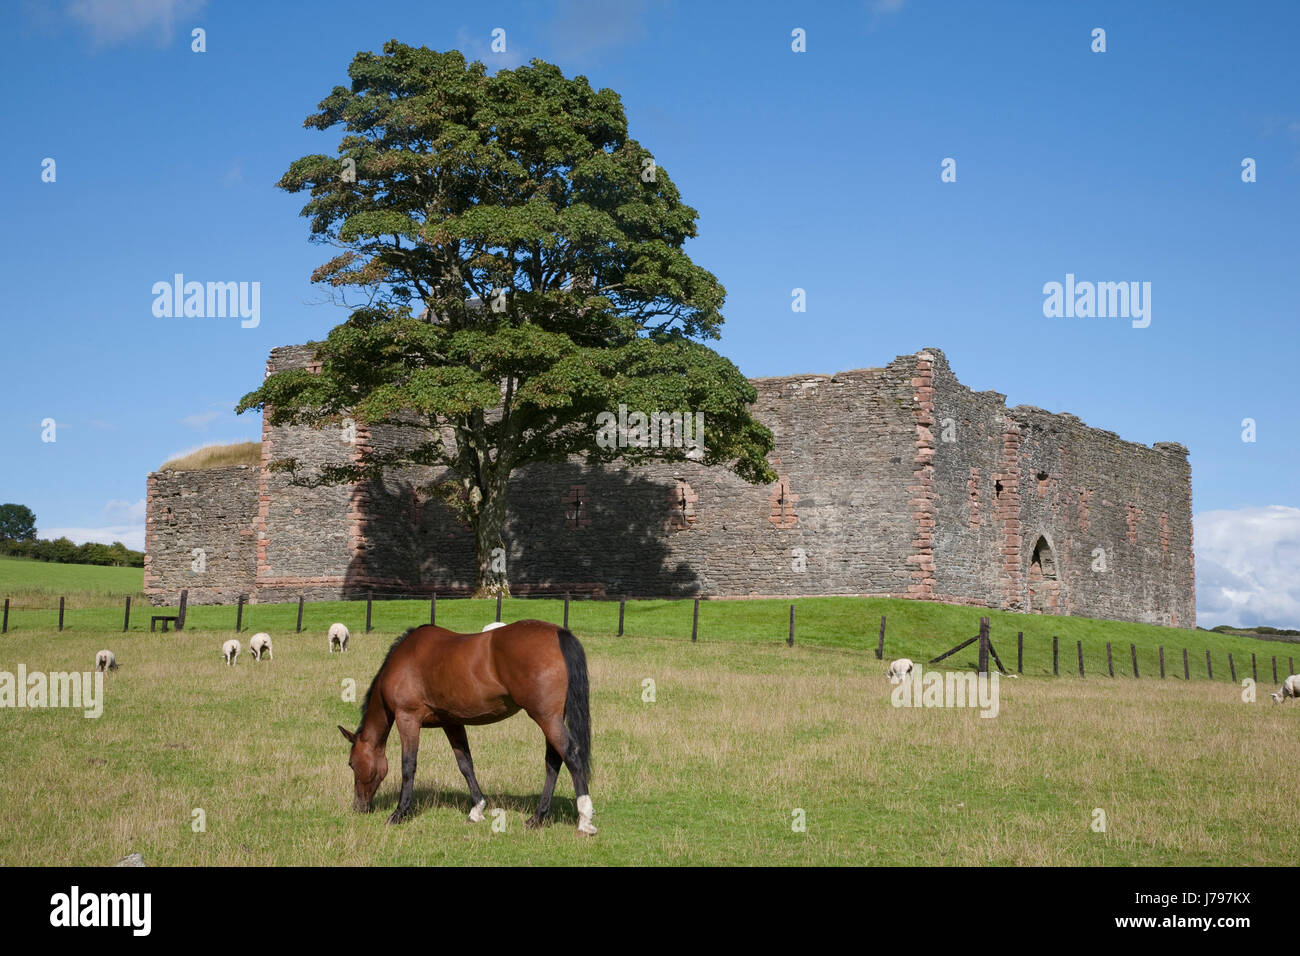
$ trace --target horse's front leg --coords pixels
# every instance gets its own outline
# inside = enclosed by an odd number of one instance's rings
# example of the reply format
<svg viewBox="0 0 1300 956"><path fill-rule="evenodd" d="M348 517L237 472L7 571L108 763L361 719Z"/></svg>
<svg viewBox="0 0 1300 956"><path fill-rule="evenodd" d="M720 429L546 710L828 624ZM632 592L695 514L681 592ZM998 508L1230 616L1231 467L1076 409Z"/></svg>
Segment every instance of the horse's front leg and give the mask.
<svg viewBox="0 0 1300 956"><path fill-rule="evenodd" d="M397 806L388 821L389 825L401 822L409 812L412 801L413 785L416 769L419 744L420 724L419 720L400 714L396 721L402 747L402 785Z"/></svg>
<svg viewBox="0 0 1300 956"><path fill-rule="evenodd" d="M473 805L468 818L470 822L479 822L483 820L486 803L475 776L465 728L460 725L445 725L444 730L455 755L459 768L466 780Z"/></svg>

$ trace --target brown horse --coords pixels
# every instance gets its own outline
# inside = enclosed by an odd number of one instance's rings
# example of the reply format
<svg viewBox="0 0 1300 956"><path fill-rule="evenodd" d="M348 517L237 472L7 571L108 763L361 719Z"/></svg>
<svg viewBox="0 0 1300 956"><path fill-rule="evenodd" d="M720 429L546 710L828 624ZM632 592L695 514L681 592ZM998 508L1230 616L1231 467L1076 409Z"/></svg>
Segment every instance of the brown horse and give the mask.
<svg viewBox="0 0 1300 956"><path fill-rule="evenodd" d="M471 794L470 822L481 822L486 803L475 776L465 726L500 722L522 709L539 725L546 739L546 778L539 805L525 826L541 827L548 814L561 763L567 766L573 781L579 817L578 831L595 835L587 784L591 773L589 694L586 660L582 646L569 630L542 621L524 620L482 633L458 634L432 624L413 628L393 642L363 701L361 724L355 734L338 728L352 744L349 765L354 773L354 810L370 812L374 794L388 771L385 746L394 722L402 743L402 786L399 801L388 823L399 823L410 811L421 727L443 728Z"/></svg>

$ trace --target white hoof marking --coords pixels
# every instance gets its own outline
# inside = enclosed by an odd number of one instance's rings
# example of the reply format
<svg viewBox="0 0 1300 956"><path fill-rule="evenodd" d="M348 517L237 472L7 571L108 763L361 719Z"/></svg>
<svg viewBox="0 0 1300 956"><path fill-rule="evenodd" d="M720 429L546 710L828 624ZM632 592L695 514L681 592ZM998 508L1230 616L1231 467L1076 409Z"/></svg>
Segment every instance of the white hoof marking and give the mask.
<svg viewBox="0 0 1300 956"><path fill-rule="evenodd" d="M484 810L486 806L486 799L479 801L471 810L468 817L469 821L474 823L481 822L484 818Z"/></svg>
<svg viewBox="0 0 1300 956"><path fill-rule="evenodd" d="M596 827L591 823L594 810L591 798L587 793L577 798L576 803L579 815L578 831L588 835L594 835L598 832Z"/></svg>

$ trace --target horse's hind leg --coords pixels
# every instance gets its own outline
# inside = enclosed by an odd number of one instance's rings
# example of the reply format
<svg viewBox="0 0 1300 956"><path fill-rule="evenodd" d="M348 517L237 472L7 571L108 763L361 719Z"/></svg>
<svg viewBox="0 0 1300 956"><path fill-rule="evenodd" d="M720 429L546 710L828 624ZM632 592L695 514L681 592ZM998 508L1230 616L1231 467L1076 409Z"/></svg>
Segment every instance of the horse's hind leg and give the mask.
<svg viewBox="0 0 1300 956"><path fill-rule="evenodd" d="M541 728L546 737L548 743L562 758L564 764L569 770L574 786L579 817L578 828L580 832L592 836L598 831L591 822L592 804L588 789L585 770L572 752L569 735L562 718L557 716L552 718L534 719Z"/></svg>
<svg viewBox="0 0 1300 956"><path fill-rule="evenodd" d="M486 803L475 776L465 728L459 725L445 725L444 729L456 758L458 766L466 780L473 805L469 815L469 822L480 822L484 817Z"/></svg>
<svg viewBox="0 0 1300 956"><path fill-rule="evenodd" d="M542 827L549 813L554 789L558 778L559 770L562 764L562 759L558 751L547 741L545 760L546 766L546 779L539 804L533 816L525 822L525 826L530 829Z"/></svg>
<svg viewBox="0 0 1300 956"><path fill-rule="evenodd" d="M413 785L416 768L419 743L420 725L419 721L399 714L396 720L402 747L402 785L398 804L388 821L389 825L400 823L409 812L412 801Z"/></svg>

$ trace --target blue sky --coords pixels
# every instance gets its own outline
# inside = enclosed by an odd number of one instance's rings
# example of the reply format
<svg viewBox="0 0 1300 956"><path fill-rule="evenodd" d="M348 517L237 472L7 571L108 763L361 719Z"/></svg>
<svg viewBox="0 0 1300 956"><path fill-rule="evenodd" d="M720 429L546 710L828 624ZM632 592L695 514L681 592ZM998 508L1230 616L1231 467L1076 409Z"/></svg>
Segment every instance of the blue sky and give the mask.
<svg viewBox="0 0 1300 956"><path fill-rule="evenodd" d="M346 315L309 282L327 250L309 243L300 198L272 186L296 156L336 150L338 134L303 130L302 120L334 85L345 83L350 57L390 39L465 52L497 69L540 57L622 94L633 135L654 154L701 216L690 253L728 288L722 351L752 377L875 366L927 346L941 347L963 383L1080 418L1136 442L1181 441L1192 450L1200 624L1255 621L1300 627L1300 541L1296 277L1300 214L1300 5L1288 3L952 3L888 0L824 4L651 2L268 4L159 0L11 3L0 53L8 67L7 144L0 154L4 311L1 499L32 506L42 534L142 544L145 475L173 455L200 445L259 437L257 415L233 416L234 403L260 382L268 349L323 336ZM238 319L155 318L151 286L179 272L196 280L260 282L260 324L243 329ZM1043 285L1069 274L1082 280L1151 282L1151 325L1142 329L1121 318L1045 318ZM793 288L806 289L807 313L791 313ZM206 30L206 53L191 52L192 28ZM490 52L495 27L506 30L506 53ZM940 182L943 159L956 160L956 182ZM792 29L806 30L806 53L792 52ZM1242 182L1243 158L1256 160L1257 182ZM1255 419L1256 442L1242 441L1242 419ZM57 441L41 441L45 418L56 420ZM1096 27L1106 30L1106 52L1091 51ZM44 158L55 159L56 181L42 182Z"/></svg>

